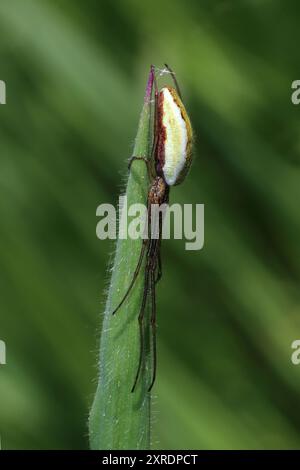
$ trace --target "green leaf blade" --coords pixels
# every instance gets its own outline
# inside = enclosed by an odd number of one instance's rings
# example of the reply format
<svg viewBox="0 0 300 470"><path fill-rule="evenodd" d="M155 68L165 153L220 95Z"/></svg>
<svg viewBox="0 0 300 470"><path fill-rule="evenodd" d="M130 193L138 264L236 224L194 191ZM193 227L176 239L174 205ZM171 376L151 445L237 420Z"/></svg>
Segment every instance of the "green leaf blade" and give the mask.
<svg viewBox="0 0 300 470"><path fill-rule="evenodd" d="M138 364L140 350L138 317L143 294L145 265L143 264L138 277L128 298L116 314L112 315L114 309L122 299L130 283L138 261L142 245L141 239L136 240L128 239L118 239L102 328L100 350L99 373L99 381L90 415L89 423L90 445L92 449L112 449L116 450L135 449L150 449L150 406L151 397L147 390L151 381L152 370L149 349L149 329L147 325L147 315L145 315L145 338L146 352L143 363L143 368L135 392L131 392ZM148 156L150 151L152 125L151 127L153 72L151 68L147 86L144 104L140 118L133 155L138 156ZM148 185L147 167L143 161L133 161L127 184L126 192L128 208L133 203L146 204Z"/></svg>

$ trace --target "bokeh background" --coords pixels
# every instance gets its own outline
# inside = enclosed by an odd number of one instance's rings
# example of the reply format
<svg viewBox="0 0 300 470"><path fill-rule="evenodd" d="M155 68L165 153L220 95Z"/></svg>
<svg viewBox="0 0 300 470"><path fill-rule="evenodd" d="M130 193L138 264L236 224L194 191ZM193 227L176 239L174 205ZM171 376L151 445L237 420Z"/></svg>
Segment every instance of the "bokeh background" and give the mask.
<svg viewBox="0 0 300 470"><path fill-rule="evenodd" d="M159 373L155 389L153 432L153 447L173 449L300 448L300 366L291 364L291 341L300 338L300 221L299 212L300 190L300 108L291 104L291 82L300 78L298 45L300 5L298 1L260 0L186 0L118 0L111 2L92 0L0 0L0 79L7 83L7 105L0 107L0 262L1 268L0 317L0 338L7 344L7 365L0 367L0 431L3 449L87 449L87 416L96 386L99 334L108 278L107 267L114 244L96 239L96 207L103 202L115 203L124 185L126 158L130 157L150 63L162 66L166 60L176 71L196 134L195 160L188 179L171 192L171 202L205 203L205 248L198 252L185 252L183 240L164 242L164 277L158 288L159 342Z"/></svg>

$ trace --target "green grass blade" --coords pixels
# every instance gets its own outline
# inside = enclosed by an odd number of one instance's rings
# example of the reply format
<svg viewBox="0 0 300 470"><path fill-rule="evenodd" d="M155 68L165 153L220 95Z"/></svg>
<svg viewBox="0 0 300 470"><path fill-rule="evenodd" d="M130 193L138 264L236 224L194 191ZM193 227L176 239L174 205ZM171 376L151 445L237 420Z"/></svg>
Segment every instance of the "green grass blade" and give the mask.
<svg viewBox="0 0 300 470"><path fill-rule="evenodd" d="M135 392L131 393L139 358L139 339L138 316L142 298L144 279L144 265L127 300L113 317L111 313L123 297L131 280L138 261L141 249L141 240L119 239L117 244L102 329L100 352L100 369L98 386L91 411L89 425L91 449L148 449L150 445L150 395L147 390L151 381L151 364L149 352L145 355L143 367ZM150 72L143 109L141 115L133 154L137 156L148 155L150 150L151 120L151 103L153 76ZM133 203L146 203L148 183L147 167L143 161L133 161L127 184L126 192L128 207ZM146 325L145 332L146 347L149 344L149 329ZM147 317L144 322L147 326Z"/></svg>

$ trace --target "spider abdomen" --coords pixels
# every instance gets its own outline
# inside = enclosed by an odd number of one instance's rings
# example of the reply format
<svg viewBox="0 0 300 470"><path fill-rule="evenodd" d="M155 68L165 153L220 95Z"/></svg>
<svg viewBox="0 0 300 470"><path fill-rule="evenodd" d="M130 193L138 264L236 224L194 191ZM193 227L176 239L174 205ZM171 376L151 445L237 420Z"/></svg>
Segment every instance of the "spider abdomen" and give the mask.
<svg viewBox="0 0 300 470"><path fill-rule="evenodd" d="M184 106L175 89L171 87L163 87L159 93L158 100L158 138L156 160L157 158L157 173L163 177L168 185L171 186L181 183L185 177L189 169L192 159L192 129L190 121Z"/></svg>

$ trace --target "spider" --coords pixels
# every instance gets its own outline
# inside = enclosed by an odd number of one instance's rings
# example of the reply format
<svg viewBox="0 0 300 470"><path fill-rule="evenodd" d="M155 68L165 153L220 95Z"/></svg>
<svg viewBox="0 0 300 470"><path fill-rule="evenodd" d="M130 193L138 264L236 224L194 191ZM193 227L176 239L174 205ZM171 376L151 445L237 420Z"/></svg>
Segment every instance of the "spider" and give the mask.
<svg viewBox="0 0 300 470"><path fill-rule="evenodd" d="M165 63L166 71L171 74L175 87L165 86L159 92L155 72L155 68L151 65L152 82L155 94L154 109L153 143L150 159L144 156L132 156L129 162L129 171L134 160L143 160L147 166L149 178L151 181L148 193L147 200L148 237L143 239L140 255L131 281L124 296L112 313L114 315L122 306L132 289L139 274L145 255L146 260L142 301L138 318L140 337L140 352L137 370L131 392L135 390L142 367L144 348L144 319L148 296L151 300L151 314L150 319L152 334L152 353L153 357L152 372L152 379L147 391L150 392L155 382L157 365L156 336L156 286L162 275L161 250L163 216L162 212L158 210L159 220L152 220L151 213L151 208L154 204L160 207L164 204L168 204L170 187L182 183L191 165L192 157L193 134L190 121L181 99L181 93L173 70ZM153 237L152 225L158 222L158 237Z"/></svg>

